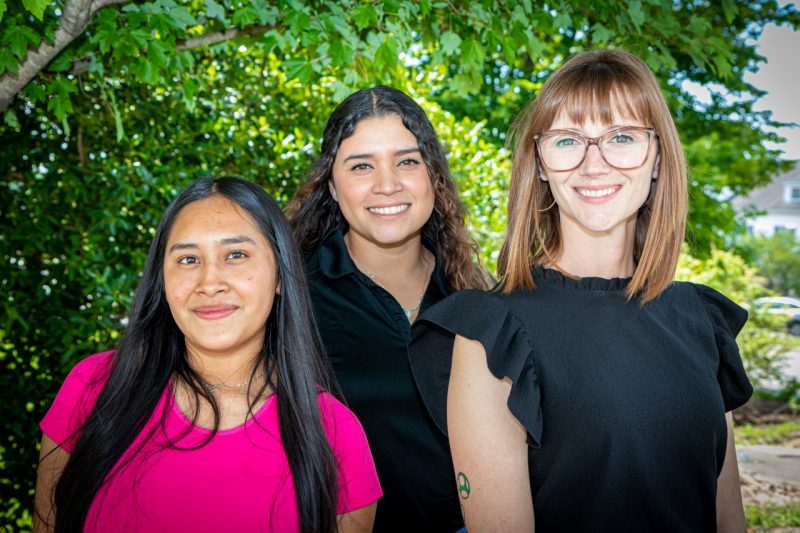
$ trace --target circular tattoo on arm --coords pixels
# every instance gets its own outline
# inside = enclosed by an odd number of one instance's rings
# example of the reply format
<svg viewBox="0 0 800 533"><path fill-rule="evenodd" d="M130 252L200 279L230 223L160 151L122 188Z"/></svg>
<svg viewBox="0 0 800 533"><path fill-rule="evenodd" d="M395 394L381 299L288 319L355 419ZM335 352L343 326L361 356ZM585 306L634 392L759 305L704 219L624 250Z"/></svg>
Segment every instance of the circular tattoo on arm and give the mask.
<svg viewBox="0 0 800 533"><path fill-rule="evenodd" d="M457 477L457 486L459 494L462 499L468 499L471 491L469 481L466 475L462 472L458 472Z"/></svg>

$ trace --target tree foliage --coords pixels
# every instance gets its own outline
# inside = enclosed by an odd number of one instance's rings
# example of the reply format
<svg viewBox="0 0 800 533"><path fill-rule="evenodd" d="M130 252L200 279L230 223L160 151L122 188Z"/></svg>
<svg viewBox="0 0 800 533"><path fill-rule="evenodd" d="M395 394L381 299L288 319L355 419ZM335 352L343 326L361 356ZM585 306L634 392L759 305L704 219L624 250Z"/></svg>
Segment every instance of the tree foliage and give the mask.
<svg viewBox="0 0 800 533"><path fill-rule="evenodd" d="M751 264L757 267L761 275L766 278L768 287L779 294L790 295L800 295L800 239L792 231L776 231L772 236L748 235L738 240L737 249L742 256Z"/></svg>
<svg viewBox="0 0 800 533"><path fill-rule="evenodd" d="M376 83L392 84L410 93L428 111L445 144L469 217L470 227L482 245L486 263L493 267L505 227L505 192L509 171L506 132L514 115L535 95L544 79L572 53L591 47L621 47L641 55L657 74L678 123L691 166L691 241L700 254L725 241L734 226L732 214L721 200L726 194L747 192L786 166L764 142L776 139L763 128L775 124L768 112L754 112L753 103L762 91L746 83L743 76L761 61L753 42L767 23L798 25L798 10L772 2L634 0L625 2L450 0L277 0L21 0L0 0L0 285L3 294L0 321L0 414L7 430L0 439L0 518L23 530L28 523L38 434L37 423L67 370L78 358L116 343L156 220L169 200L186 184L200 175L238 174L258 182L285 204L314 159L325 120L337 102L352 90ZM711 88L715 96L704 105L685 87L688 80Z"/></svg>

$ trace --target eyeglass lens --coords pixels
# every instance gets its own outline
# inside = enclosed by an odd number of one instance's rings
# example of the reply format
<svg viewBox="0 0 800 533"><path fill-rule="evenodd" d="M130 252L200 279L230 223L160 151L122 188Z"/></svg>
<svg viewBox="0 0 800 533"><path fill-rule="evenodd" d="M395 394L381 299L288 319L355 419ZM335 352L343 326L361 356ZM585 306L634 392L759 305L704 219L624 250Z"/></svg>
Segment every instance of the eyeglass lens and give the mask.
<svg viewBox="0 0 800 533"><path fill-rule="evenodd" d="M629 169L641 166L647 157L650 139L649 131L645 129L633 129L620 129L609 132L600 138L597 143L601 153L608 164L620 169ZM563 131L554 131L543 134L539 140L539 150L544 164L549 168L557 171L573 169L580 165L584 158L589 145L587 138L573 132Z"/></svg>

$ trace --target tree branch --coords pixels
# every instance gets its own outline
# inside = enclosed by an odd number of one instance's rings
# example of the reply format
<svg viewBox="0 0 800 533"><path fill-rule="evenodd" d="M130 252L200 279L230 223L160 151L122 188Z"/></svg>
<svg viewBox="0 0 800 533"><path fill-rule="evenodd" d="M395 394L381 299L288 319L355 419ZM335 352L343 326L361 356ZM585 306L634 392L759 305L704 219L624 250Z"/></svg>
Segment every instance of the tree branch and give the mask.
<svg viewBox="0 0 800 533"><path fill-rule="evenodd" d="M229 29L222 31L207 34L180 41L176 45L177 50L185 50L194 49L215 44L241 36L263 33L274 28L274 25L264 25L262 26L255 26L241 29L235 28Z"/></svg>
<svg viewBox="0 0 800 533"><path fill-rule="evenodd" d="M176 42L176 49L180 51L186 50L190 50L212 45L241 36L260 34L274 28L274 25L265 25L261 26L255 26L241 29L235 28L211 33ZM70 74L77 76L88 71L90 64L88 56L75 59Z"/></svg>
<svg viewBox="0 0 800 533"><path fill-rule="evenodd" d="M83 33L96 12L100 9L107 6L127 3L132 0L67 0L55 34L55 38L53 44L43 41L37 49L28 52L19 65L17 74L13 74L9 72L0 77L0 112L5 111L16 94L56 57L66 46Z"/></svg>

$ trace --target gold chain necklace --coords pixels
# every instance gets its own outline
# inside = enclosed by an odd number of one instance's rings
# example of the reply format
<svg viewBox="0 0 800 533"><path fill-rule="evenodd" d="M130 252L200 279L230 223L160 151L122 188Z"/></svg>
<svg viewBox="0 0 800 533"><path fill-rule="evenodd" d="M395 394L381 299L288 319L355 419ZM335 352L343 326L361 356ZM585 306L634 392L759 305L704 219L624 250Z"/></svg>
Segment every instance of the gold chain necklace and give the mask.
<svg viewBox="0 0 800 533"><path fill-rule="evenodd" d="M374 282L388 293L391 295L391 292L377 279L375 274L368 269L361 266L356 260L347 242L345 241L346 247L351 258L357 269L367 275ZM410 323L412 322L412 314L416 311L420 309L427 287L427 283L414 307L406 308L395 298ZM423 253L422 259L427 271L427 261Z"/></svg>
<svg viewBox="0 0 800 533"><path fill-rule="evenodd" d="M232 390L237 392L241 392L243 388L252 383L254 384L259 382L264 376L263 374L258 374L240 383L230 384L222 382L216 383L211 383L202 378L203 384L209 389L209 393L219 389Z"/></svg>

